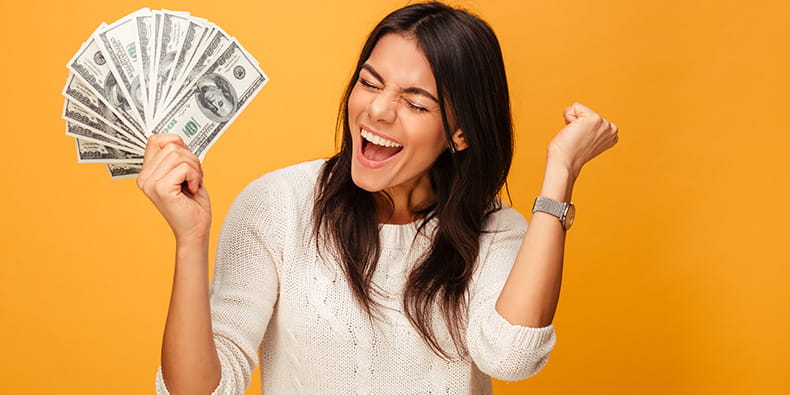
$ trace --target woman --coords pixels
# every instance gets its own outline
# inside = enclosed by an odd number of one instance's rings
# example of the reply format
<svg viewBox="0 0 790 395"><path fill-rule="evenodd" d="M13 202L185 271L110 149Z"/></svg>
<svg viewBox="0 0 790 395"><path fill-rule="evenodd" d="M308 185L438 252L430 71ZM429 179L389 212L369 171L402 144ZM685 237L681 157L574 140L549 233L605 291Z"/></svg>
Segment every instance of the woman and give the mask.
<svg viewBox="0 0 790 395"><path fill-rule="evenodd" d="M506 179L512 157L512 133L507 84L499 45L491 29L475 16L437 3L410 5L387 16L372 32L363 48L339 114L343 137L340 153L325 161L307 162L272 172L251 183L234 202L221 231L211 289L207 286L208 240L211 213L199 161L175 135L151 136L138 184L167 219L176 237L176 269L157 382L159 393L243 393L256 364L261 362L263 393L491 393L490 377L516 381L533 375L545 365L555 340L552 322L559 294L565 232L572 222L571 191L582 165L616 143L618 128L579 103L564 109L566 125L549 144L544 185L529 229L519 213L501 204L497 196Z"/></svg>

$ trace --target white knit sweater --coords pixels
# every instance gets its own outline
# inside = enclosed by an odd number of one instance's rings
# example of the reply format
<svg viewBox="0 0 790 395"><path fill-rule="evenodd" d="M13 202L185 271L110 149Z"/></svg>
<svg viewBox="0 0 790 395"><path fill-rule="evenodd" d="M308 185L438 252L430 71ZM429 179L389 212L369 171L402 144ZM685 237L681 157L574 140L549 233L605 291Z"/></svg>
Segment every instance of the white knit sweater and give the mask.
<svg viewBox="0 0 790 395"><path fill-rule="evenodd" d="M403 225L381 224L380 237L382 250L372 285L384 295L376 298L383 306L383 321L370 321L354 300L349 286L336 262L321 260L312 237L314 190L323 159L300 164L269 173L248 185L233 204L220 233L210 300L214 338L222 368L221 381L213 394L243 394L257 365L261 364L263 394L491 394L491 376L503 380L521 380L536 374L546 363L555 342L553 326L534 328L512 325L496 312L494 306L519 249L527 225L520 213L506 206L491 216L481 237L479 263L469 288L469 314L465 337L472 361L446 361L435 355L416 332L402 312L402 289L411 266L427 249L436 219L418 234L415 223ZM452 341L438 315L433 324L445 350L453 352ZM159 366L156 378L157 394L168 394Z"/></svg>

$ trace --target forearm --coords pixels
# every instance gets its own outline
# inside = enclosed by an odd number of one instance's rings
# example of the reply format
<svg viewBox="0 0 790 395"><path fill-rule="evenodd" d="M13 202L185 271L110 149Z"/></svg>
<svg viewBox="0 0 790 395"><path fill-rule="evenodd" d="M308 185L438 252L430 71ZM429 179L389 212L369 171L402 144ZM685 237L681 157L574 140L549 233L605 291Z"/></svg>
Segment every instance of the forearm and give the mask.
<svg viewBox="0 0 790 395"><path fill-rule="evenodd" d="M209 300L208 277L208 237L194 241L177 243L175 272L170 304L164 333L162 349L162 372L170 394L199 393L209 393L217 387L221 374L220 364L213 338Z"/></svg>
<svg viewBox="0 0 790 395"><path fill-rule="evenodd" d="M559 298L562 274L565 238L565 231L556 217L542 212L537 212L533 215L515 262L496 304L496 311L511 324L533 327L545 327L552 322ZM541 196L564 202L570 202L573 184L577 175L567 166L549 161L547 165Z"/></svg>

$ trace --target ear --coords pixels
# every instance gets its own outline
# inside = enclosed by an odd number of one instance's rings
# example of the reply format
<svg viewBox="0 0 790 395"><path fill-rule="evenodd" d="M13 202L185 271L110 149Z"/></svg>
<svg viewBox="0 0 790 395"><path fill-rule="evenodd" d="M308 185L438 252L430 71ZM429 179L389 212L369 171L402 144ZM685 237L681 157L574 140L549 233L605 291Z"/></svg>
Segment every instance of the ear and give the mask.
<svg viewBox="0 0 790 395"><path fill-rule="evenodd" d="M452 143L455 147L455 151L462 151L468 148L467 142L461 129L457 129L452 136Z"/></svg>

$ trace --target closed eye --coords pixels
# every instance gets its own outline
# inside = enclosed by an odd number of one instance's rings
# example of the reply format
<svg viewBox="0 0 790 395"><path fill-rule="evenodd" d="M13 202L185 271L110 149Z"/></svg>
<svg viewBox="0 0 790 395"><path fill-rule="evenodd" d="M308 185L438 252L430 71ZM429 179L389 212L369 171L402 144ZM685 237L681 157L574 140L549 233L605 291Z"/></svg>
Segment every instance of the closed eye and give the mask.
<svg viewBox="0 0 790 395"><path fill-rule="evenodd" d="M429 110L425 108L417 105L407 100L406 101L406 102L409 107L410 108L417 111L426 112Z"/></svg>
<svg viewBox="0 0 790 395"><path fill-rule="evenodd" d="M363 86L367 88L375 89L379 89L379 87L369 82L362 78L360 78L359 81L359 83Z"/></svg>

